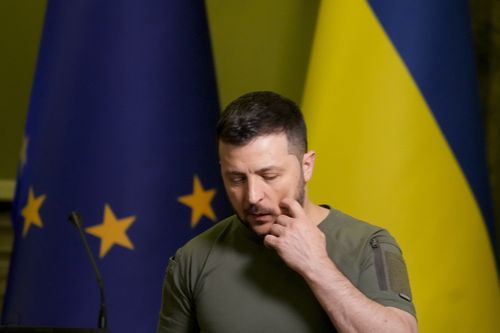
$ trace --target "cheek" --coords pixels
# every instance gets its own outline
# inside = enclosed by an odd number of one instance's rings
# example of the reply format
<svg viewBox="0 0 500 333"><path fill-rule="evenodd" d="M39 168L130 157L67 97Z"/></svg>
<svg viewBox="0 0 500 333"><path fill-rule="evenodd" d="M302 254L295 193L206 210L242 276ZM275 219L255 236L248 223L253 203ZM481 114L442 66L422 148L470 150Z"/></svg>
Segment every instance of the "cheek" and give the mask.
<svg viewBox="0 0 500 333"><path fill-rule="evenodd" d="M287 197L293 197L295 190L293 184L293 182L289 181L284 181L277 184L274 184L274 186L270 186L269 190L270 198L274 201L280 202L283 199Z"/></svg>
<svg viewBox="0 0 500 333"><path fill-rule="evenodd" d="M276 185L274 191L277 197L280 201L286 197L291 198L295 198L297 194L297 191L301 183L302 175L302 174L291 177L281 183Z"/></svg>
<svg viewBox="0 0 500 333"><path fill-rule="evenodd" d="M226 192L229 199L233 207L233 208L238 209L239 206L241 206L241 203L243 199L242 195L242 191L238 189L229 187L231 188L226 188Z"/></svg>

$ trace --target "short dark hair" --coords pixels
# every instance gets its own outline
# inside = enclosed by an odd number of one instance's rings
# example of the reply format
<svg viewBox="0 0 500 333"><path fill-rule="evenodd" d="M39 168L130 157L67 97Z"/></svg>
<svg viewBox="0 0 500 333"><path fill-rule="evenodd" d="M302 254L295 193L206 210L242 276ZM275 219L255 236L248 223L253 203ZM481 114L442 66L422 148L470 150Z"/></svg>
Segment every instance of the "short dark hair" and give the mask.
<svg viewBox="0 0 500 333"><path fill-rule="evenodd" d="M235 100L228 105L222 113L217 124L217 136L218 142L222 142L234 145L241 146L246 144L257 137L265 135L282 133L286 134L289 146L288 150L298 156L303 155L307 150L307 132L305 122L299 107L294 102L287 98L276 93L268 91L257 91L245 94Z"/></svg>

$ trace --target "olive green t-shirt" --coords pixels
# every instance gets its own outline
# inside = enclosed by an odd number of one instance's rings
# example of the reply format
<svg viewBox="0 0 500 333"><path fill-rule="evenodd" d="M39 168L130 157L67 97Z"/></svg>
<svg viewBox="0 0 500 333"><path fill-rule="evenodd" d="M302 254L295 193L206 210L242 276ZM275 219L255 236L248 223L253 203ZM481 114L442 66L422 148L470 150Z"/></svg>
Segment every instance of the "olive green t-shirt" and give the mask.
<svg viewBox="0 0 500 333"><path fill-rule="evenodd" d="M210 229L194 238L176 252L175 257L170 258L165 279L162 304L157 332L212 332L216 333L253 332L291 333L318 332L337 332L328 317L301 276L289 268L273 250L265 247L261 239L242 223L235 215L220 222ZM329 214L318 226L325 234L328 254L347 278L368 297L383 305L396 307L415 315L405 266L400 250L395 241L386 230L355 219L332 208Z"/></svg>

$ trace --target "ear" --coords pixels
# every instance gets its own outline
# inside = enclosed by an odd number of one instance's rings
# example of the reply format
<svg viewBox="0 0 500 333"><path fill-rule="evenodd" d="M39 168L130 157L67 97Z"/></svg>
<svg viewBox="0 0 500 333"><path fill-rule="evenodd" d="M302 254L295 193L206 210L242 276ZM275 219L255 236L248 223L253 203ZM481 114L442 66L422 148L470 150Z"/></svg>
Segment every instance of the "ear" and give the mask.
<svg viewBox="0 0 500 333"><path fill-rule="evenodd" d="M315 153L314 151L310 151L306 153L305 153L302 160L302 168L304 179L306 183L311 179L314 167L315 159Z"/></svg>

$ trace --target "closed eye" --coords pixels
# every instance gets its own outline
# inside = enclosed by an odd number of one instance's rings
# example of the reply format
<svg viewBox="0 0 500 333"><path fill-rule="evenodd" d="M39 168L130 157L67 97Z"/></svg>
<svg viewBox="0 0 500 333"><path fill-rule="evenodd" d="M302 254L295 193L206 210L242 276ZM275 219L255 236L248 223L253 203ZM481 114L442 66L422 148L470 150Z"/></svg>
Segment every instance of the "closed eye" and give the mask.
<svg viewBox="0 0 500 333"><path fill-rule="evenodd" d="M265 174L261 176L263 177L262 178L266 181L271 181L277 178L278 178L279 175L277 174Z"/></svg>
<svg viewBox="0 0 500 333"><path fill-rule="evenodd" d="M233 184L240 184L244 182L245 180L246 179L242 177L238 177L236 178L230 178L230 182Z"/></svg>
<svg viewBox="0 0 500 333"><path fill-rule="evenodd" d="M241 184L246 181L246 176L238 173L232 173L228 175L228 179L231 185L237 185Z"/></svg>

